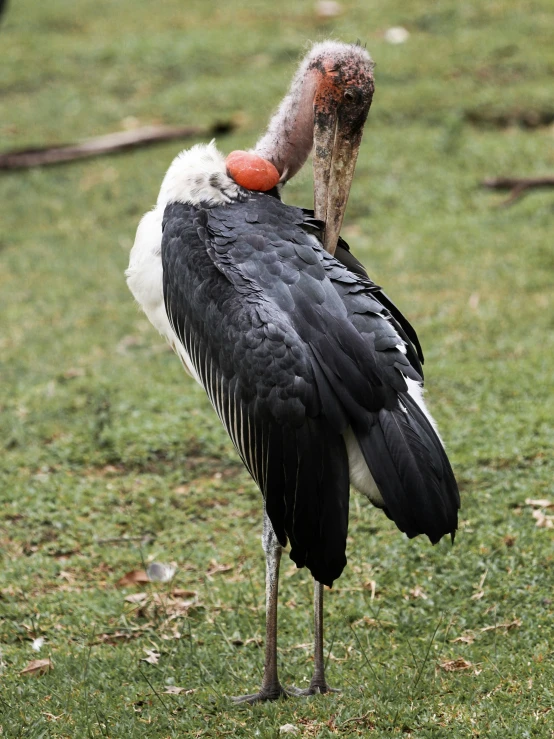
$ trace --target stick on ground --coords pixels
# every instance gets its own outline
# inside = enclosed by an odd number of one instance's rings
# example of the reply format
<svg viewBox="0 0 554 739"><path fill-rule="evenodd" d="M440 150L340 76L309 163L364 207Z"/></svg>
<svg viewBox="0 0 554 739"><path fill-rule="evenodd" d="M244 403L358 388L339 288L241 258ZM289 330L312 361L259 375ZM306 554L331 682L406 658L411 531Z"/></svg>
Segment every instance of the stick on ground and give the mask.
<svg viewBox="0 0 554 739"><path fill-rule="evenodd" d="M531 177L527 178L513 177L506 177L490 178L483 181L482 185L490 189L511 190L509 197L501 205L506 206L511 204L516 200L521 197L524 192L530 189L539 188L554 187L554 176L547 176L545 177Z"/></svg>
<svg viewBox="0 0 554 739"><path fill-rule="evenodd" d="M35 148L13 151L0 154L0 170L12 170L30 168L38 166L56 164L133 149L171 140L202 136L209 137L230 132L235 127L230 121L213 125L210 129L191 126L184 127L174 126L148 126L130 131L123 131L89 139L77 144Z"/></svg>

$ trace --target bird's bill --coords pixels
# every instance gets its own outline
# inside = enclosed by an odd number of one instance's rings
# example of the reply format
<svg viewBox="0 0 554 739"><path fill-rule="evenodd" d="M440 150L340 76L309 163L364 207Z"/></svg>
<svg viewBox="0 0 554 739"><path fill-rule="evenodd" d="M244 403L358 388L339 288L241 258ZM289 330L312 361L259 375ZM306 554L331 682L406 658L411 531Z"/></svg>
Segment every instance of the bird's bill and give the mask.
<svg viewBox="0 0 554 739"><path fill-rule="evenodd" d="M342 126L338 114L334 112L316 112L314 130L314 151L313 160L314 182L314 205L315 217L325 223L323 246L330 254L334 254L337 244L349 195L362 136L363 126L354 131L348 126Z"/></svg>

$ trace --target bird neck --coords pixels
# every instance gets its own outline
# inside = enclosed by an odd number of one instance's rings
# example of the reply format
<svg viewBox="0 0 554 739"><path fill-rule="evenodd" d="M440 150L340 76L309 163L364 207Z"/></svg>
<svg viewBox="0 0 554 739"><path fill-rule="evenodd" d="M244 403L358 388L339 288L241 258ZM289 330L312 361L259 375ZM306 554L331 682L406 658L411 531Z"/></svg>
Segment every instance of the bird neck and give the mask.
<svg viewBox="0 0 554 739"><path fill-rule="evenodd" d="M307 64L302 64L293 80L289 91L270 120L266 133L257 142L254 152L273 163L279 172L283 183L291 179L303 166L312 150L313 142L314 114L313 103L319 76L314 69L308 69Z"/></svg>

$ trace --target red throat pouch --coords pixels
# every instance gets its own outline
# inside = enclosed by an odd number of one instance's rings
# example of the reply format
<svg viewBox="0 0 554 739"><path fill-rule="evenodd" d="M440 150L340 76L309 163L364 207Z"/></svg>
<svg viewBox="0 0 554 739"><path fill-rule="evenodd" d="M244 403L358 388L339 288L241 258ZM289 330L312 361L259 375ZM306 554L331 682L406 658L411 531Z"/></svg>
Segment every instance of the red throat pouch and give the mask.
<svg viewBox="0 0 554 739"><path fill-rule="evenodd" d="M249 190L265 192L273 188L278 184L280 177L278 170L272 163L256 154L244 151L237 150L230 153L226 159L226 163L228 174L241 186Z"/></svg>

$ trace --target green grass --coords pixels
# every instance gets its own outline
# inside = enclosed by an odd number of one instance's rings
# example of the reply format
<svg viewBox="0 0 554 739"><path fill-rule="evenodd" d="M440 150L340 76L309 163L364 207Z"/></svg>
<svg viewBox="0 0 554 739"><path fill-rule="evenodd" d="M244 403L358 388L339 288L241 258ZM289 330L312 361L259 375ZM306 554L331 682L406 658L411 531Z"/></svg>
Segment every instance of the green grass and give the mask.
<svg viewBox="0 0 554 739"><path fill-rule="evenodd" d="M47 3L12 1L0 27L3 62L0 74L0 149L69 141L122 128L126 120L207 125L234 117L241 126L218 143L224 152L251 145L283 93L308 39L365 40L377 62L375 102L369 118L344 231L355 252L417 327L424 347L429 401L449 450L464 498L456 546L406 540L381 513L353 497L348 569L326 598L329 681L343 693L251 707L233 707L227 696L251 691L259 685L263 660L263 567L260 500L201 390L188 378L133 303L122 278L137 222L154 201L162 176L180 145L174 143L126 155L0 176L0 326L0 475L0 735L8 737L278 737L280 726L292 722L304 737L554 737L554 531L537 527L526 498L553 498L554 433L552 192L533 193L509 208L496 208L502 197L479 189L478 181L492 174L545 174L554 170L551 126L528 127L552 115L553 15L548 0L480 2L344 2L342 15L328 22L315 17L311 3L257 1L248 3L57 0ZM281 592L279 665L284 684L306 685L311 671L311 583L285 556ZM172 584L117 588L118 579L152 560L178 564ZM287 187L287 201L309 206L312 184L308 171ZM403 46L386 45L382 32L400 23L412 34ZM55 668L39 677L20 673L32 659L50 657ZM466 660L466 670L445 670L452 660ZM160 654L158 664L144 663L148 648ZM167 684L195 692L164 695ZM124 599L140 590L148 594L139 604ZM30 647L38 636L46 639L39 653Z"/></svg>

